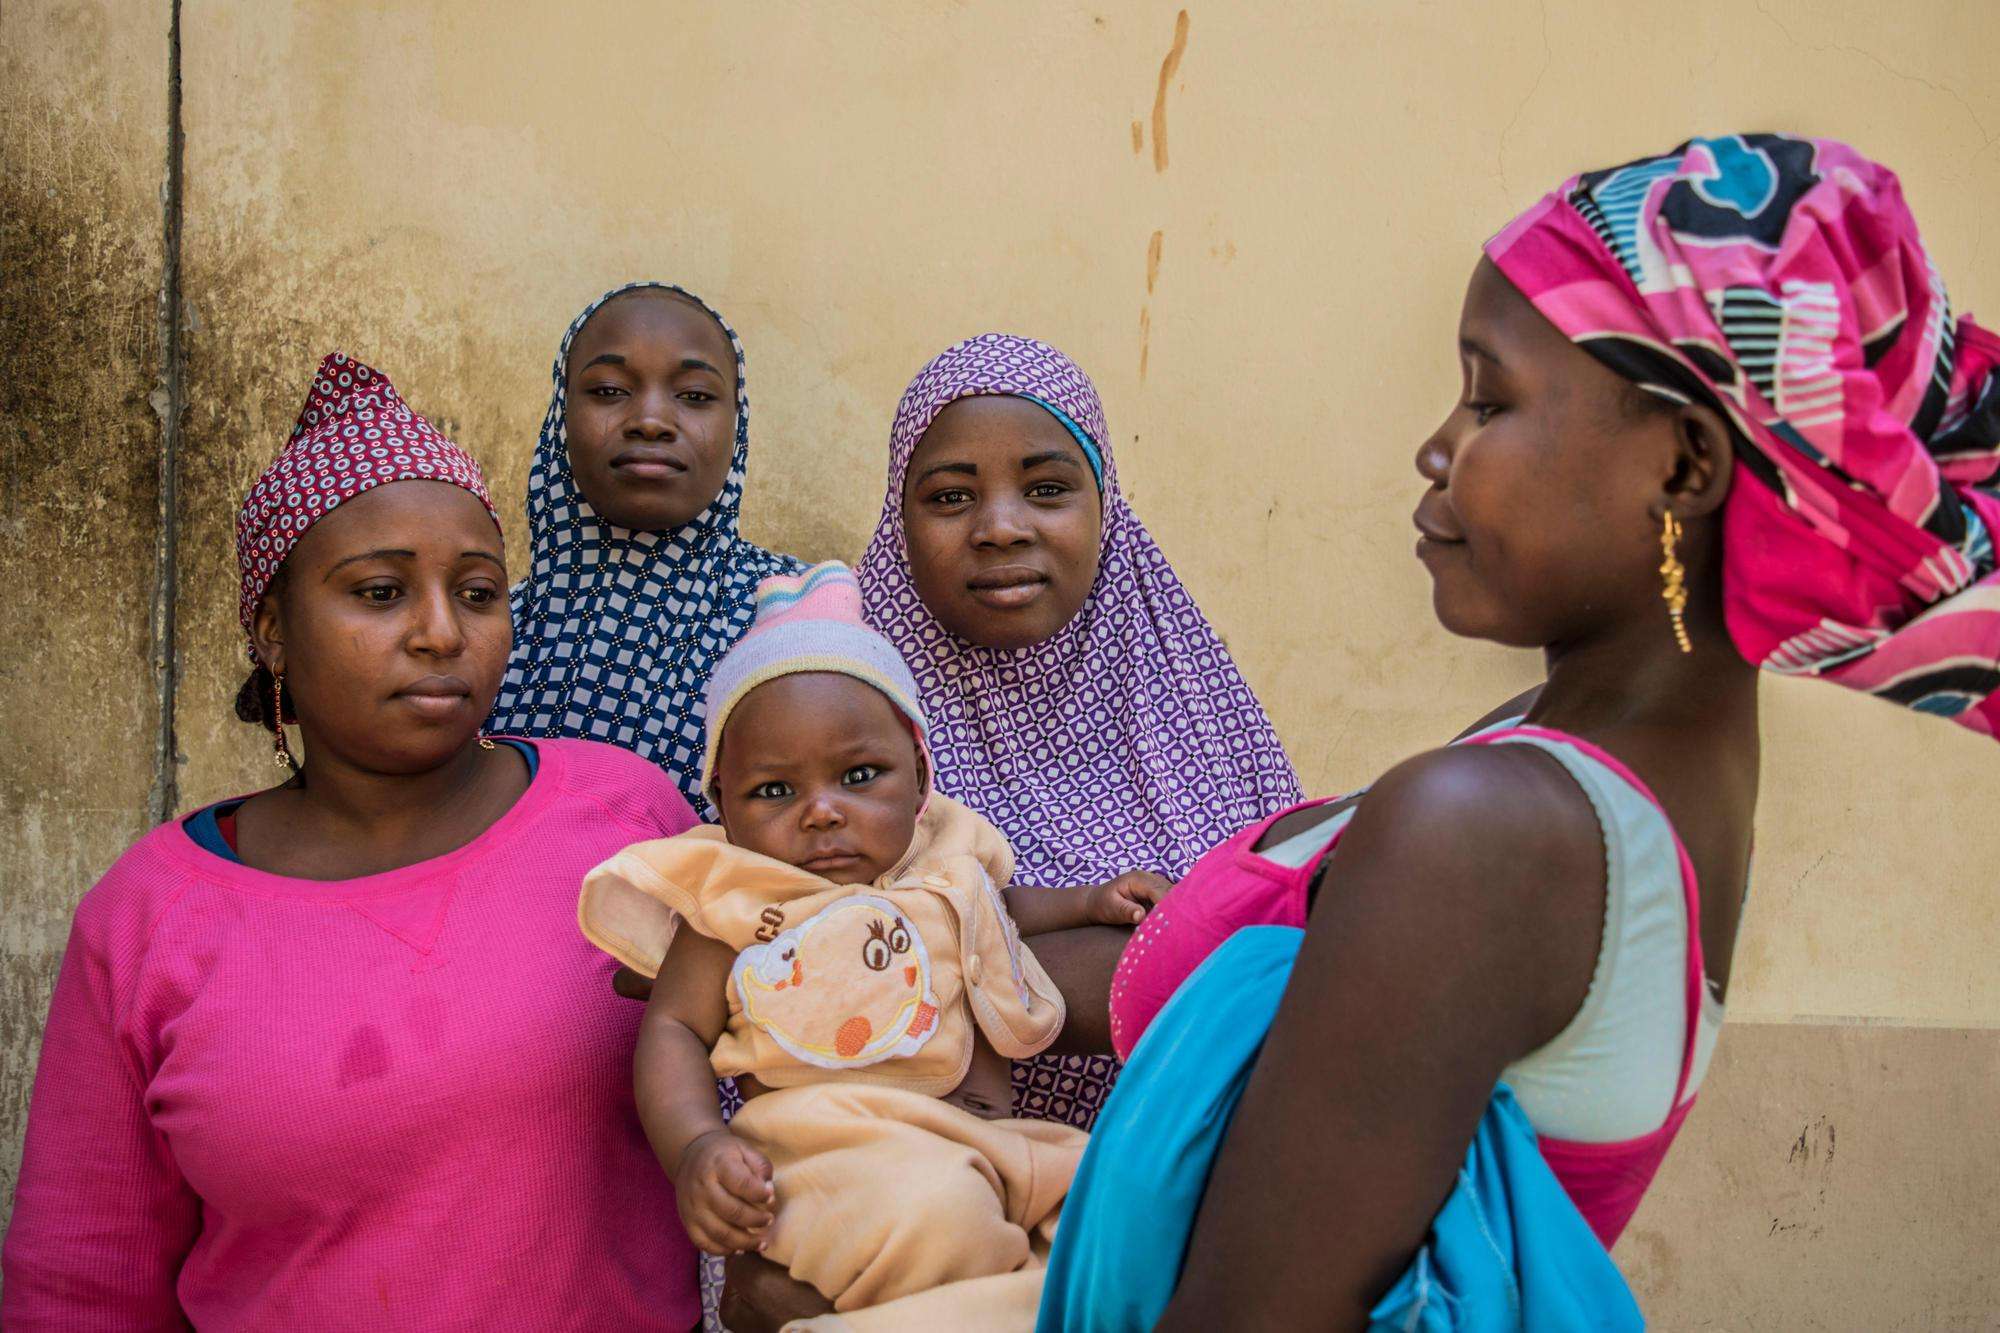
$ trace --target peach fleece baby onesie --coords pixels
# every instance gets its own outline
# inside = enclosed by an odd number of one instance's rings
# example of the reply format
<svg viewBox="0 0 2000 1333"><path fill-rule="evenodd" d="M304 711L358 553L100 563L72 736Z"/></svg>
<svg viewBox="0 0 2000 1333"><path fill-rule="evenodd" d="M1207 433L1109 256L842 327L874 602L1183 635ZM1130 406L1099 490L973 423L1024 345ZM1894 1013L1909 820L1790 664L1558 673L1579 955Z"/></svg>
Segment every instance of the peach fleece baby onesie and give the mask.
<svg viewBox="0 0 2000 1333"><path fill-rule="evenodd" d="M731 1129L772 1160L779 1207L766 1252L847 1312L955 1281L1014 1271L1033 1263L1033 1234L1053 1222L1087 1139L1083 1132L1039 1121L985 1120L939 1099L965 1079L978 1032L1002 1055L1019 1060L1042 1052L1059 1034L1065 1014L1060 993L1019 937L999 891L1012 871L1012 852L987 820L947 797L932 796L902 862L870 884L843 885L728 843L716 825L628 848L586 877L578 917L586 937L630 967L654 976L682 923L739 951L728 982L728 1023L710 1058L718 1076L751 1075L770 1090L739 1111Z"/></svg>

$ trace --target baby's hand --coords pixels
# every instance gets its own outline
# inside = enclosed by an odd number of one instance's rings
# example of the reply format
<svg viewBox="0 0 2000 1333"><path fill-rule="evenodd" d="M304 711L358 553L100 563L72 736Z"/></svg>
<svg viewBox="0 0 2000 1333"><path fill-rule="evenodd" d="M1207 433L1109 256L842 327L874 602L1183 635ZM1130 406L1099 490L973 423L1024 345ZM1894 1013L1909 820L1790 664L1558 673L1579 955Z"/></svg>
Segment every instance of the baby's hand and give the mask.
<svg viewBox="0 0 2000 1333"><path fill-rule="evenodd" d="M675 1180L678 1211L691 1240L706 1253L725 1255L763 1249L763 1233L772 1222L775 1197L769 1160L724 1128L697 1137L682 1154Z"/></svg>
<svg viewBox="0 0 2000 1333"><path fill-rule="evenodd" d="M1089 921L1093 924L1124 926L1136 925L1143 920L1148 910L1173 887L1172 882L1153 872L1131 871L1105 883L1094 886L1089 892L1087 909Z"/></svg>

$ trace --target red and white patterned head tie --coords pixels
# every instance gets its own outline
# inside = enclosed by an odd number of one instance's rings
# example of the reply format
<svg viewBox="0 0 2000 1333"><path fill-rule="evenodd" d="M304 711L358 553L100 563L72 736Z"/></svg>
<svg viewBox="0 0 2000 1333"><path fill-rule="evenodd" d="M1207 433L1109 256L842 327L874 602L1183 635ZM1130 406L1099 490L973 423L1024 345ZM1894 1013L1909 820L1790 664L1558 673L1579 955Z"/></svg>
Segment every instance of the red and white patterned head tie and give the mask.
<svg viewBox="0 0 2000 1333"><path fill-rule="evenodd" d="M237 539L241 584L239 617L247 636L268 585L296 543L311 526L343 502L379 485L416 479L446 482L472 493L492 515L494 509L477 461L407 406L384 374L337 352L323 359L287 446L251 488L238 515Z"/></svg>

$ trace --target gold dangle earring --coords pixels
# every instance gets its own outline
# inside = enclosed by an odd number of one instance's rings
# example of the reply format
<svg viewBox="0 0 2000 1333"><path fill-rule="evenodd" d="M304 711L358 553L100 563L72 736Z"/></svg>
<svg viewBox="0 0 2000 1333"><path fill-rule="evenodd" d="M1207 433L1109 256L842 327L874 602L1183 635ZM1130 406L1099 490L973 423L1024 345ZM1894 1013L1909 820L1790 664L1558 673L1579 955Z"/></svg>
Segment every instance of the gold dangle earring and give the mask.
<svg viewBox="0 0 2000 1333"><path fill-rule="evenodd" d="M1667 604L1676 641L1682 654L1692 653L1692 647L1684 621L1687 594L1685 584L1686 571L1677 554L1677 547L1683 528L1670 510L1665 514L1662 535L1663 562L1659 570L1663 580L1662 596Z"/></svg>
<svg viewBox="0 0 2000 1333"><path fill-rule="evenodd" d="M290 752L283 726L282 672L273 672L273 690L271 722L274 733L274 763L293 772L298 772L298 764Z"/></svg>

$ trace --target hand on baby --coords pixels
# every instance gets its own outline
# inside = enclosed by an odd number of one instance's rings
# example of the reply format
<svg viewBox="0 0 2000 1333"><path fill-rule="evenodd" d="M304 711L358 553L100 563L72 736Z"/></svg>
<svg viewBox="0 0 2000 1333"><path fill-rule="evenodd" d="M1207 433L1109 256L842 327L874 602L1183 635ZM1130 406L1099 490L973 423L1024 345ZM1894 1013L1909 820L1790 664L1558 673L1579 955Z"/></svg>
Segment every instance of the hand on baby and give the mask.
<svg viewBox="0 0 2000 1333"><path fill-rule="evenodd" d="M697 1137L683 1152L674 1181L680 1217L691 1239L704 1252L725 1255L762 1250L765 1232L774 1217L775 1194L769 1160L724 1128Z"/></svg>
<svg viewBox="0 0 2000 1333"><path fill-rule="evenodd" d="M1112 880L1092 887L1087 902L1088 919L1093 925L1132 926L1141 922L1150 908L1173 887L1172 882L1155 873L1143 871L1129 871Z"/></svg>

